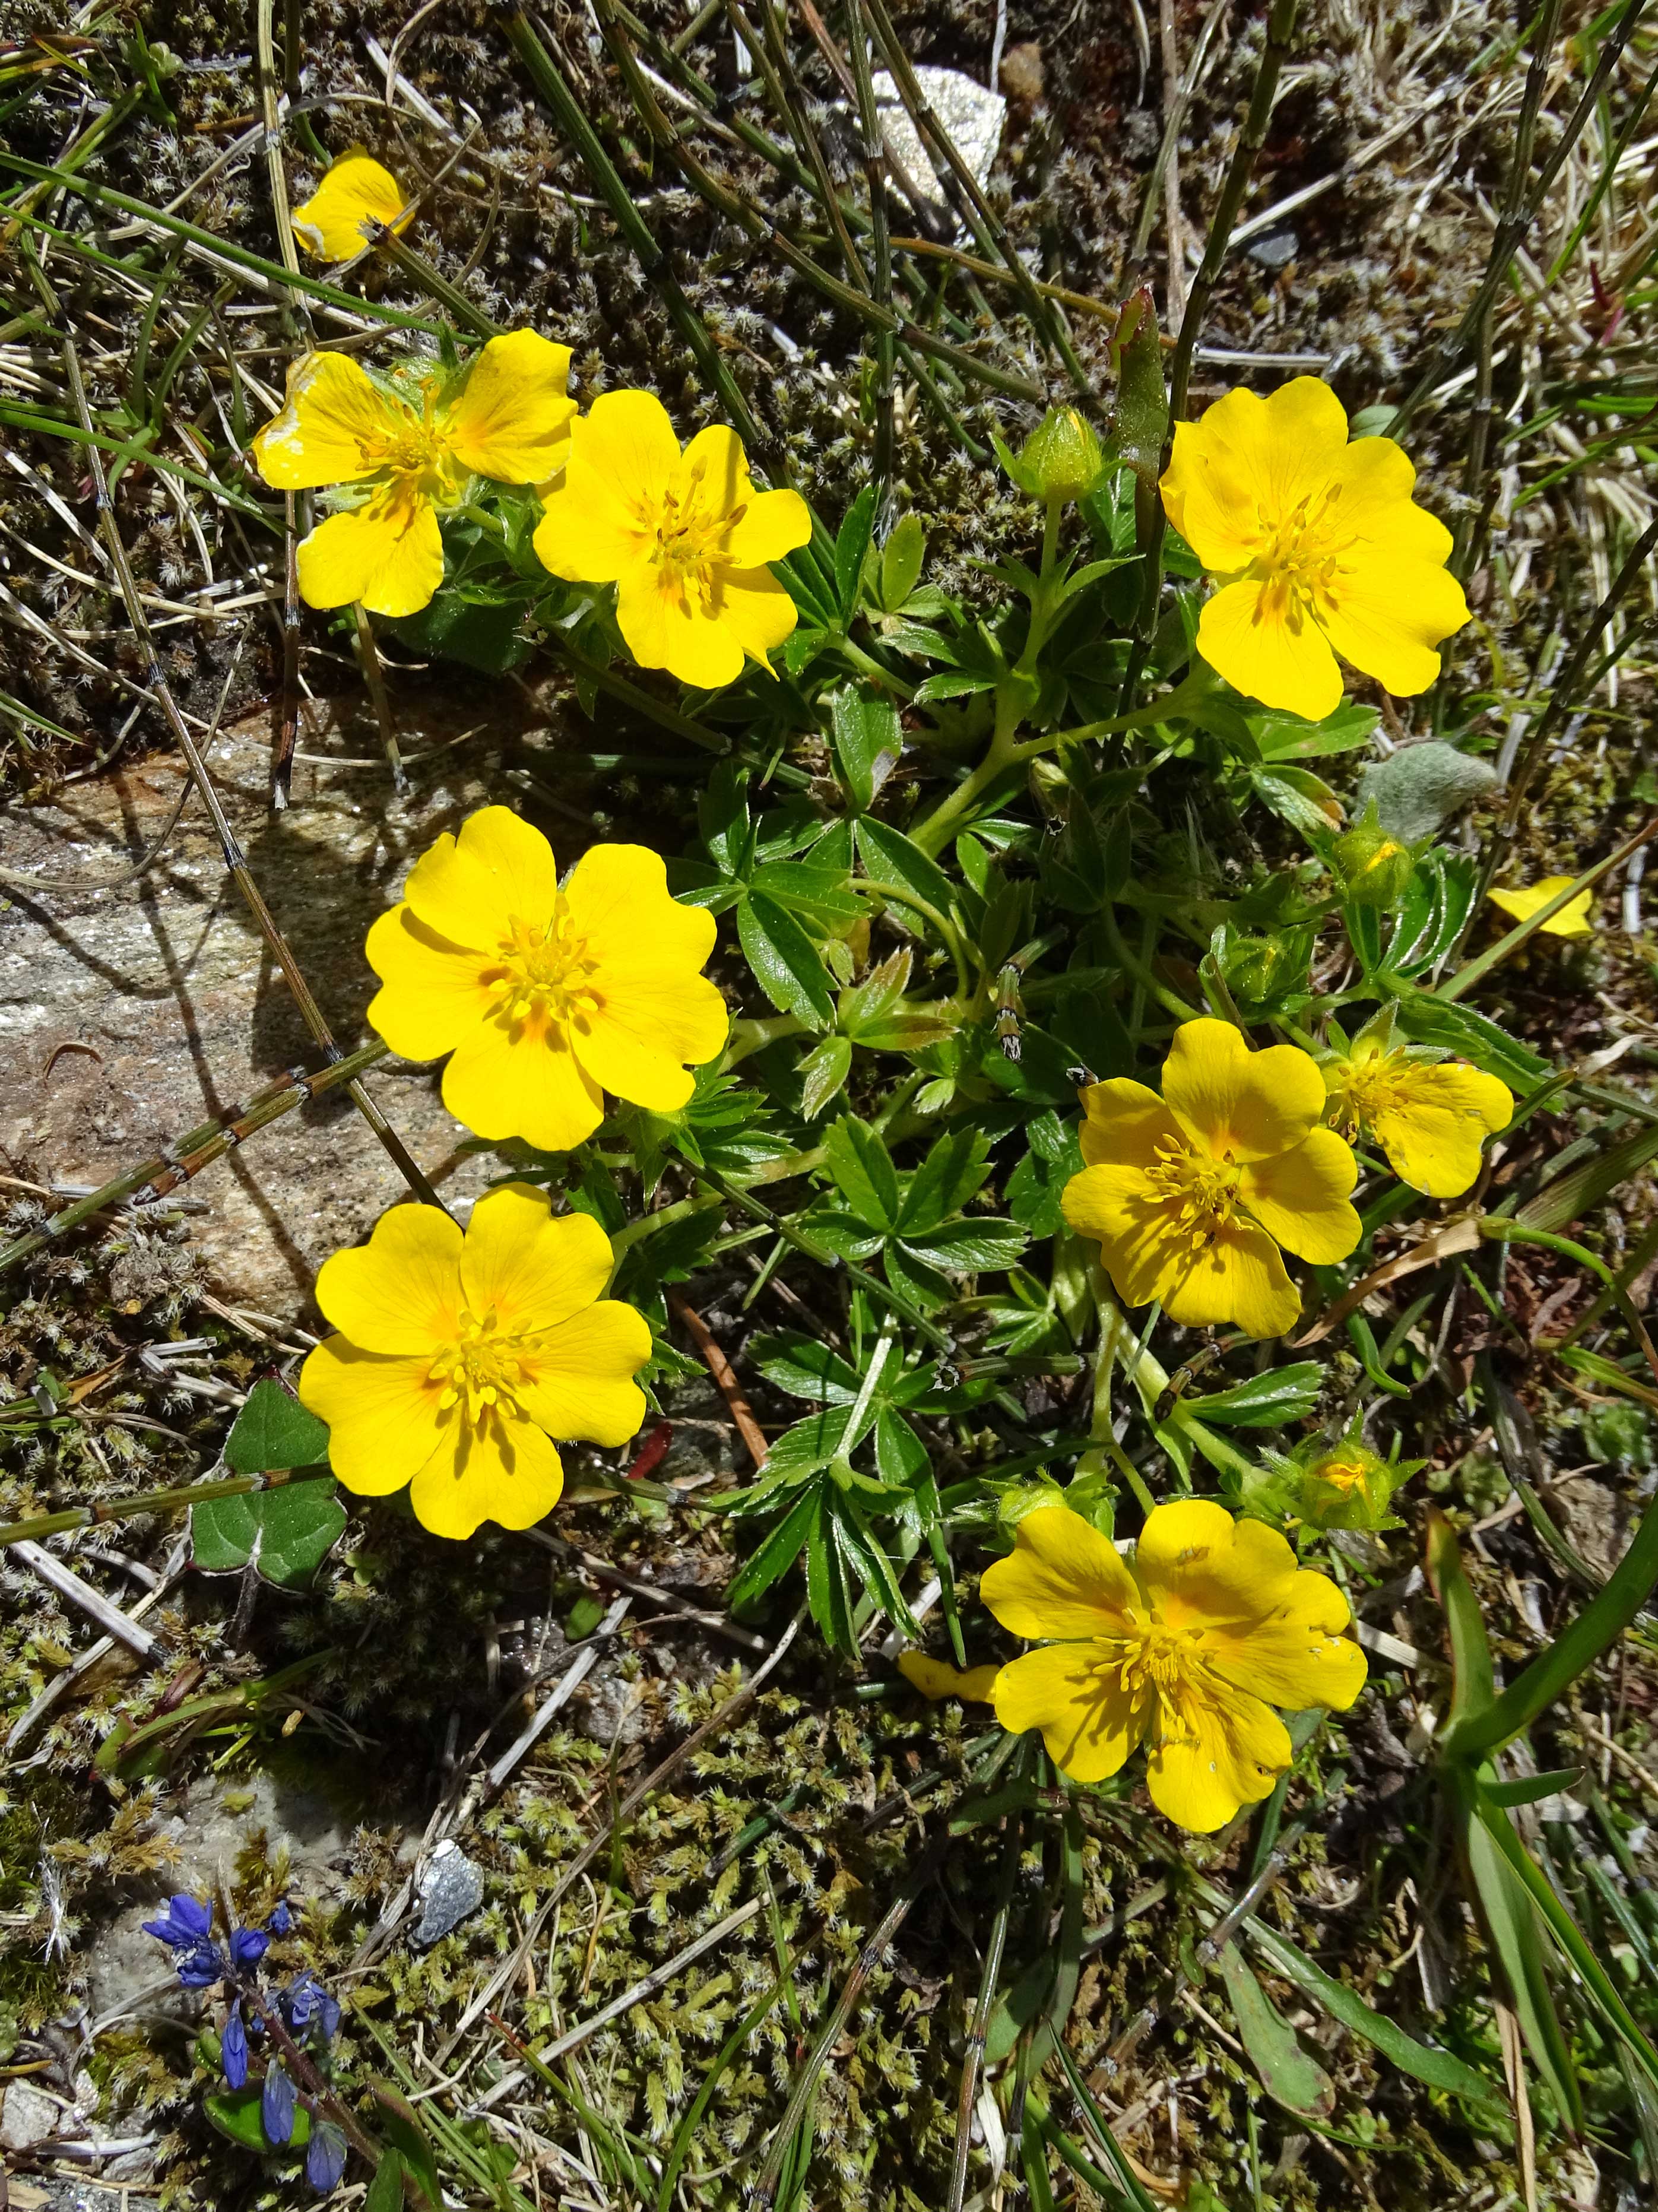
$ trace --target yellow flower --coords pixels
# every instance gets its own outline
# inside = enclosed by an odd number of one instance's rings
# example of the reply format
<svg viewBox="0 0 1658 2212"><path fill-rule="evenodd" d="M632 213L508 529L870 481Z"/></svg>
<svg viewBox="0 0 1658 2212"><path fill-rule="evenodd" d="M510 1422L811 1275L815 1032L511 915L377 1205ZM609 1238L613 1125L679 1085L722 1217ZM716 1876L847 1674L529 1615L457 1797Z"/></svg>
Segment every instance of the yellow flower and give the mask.
<svg viewBox="0 0 1658 2212"><path fill-rule="evenodd" d="M435 1206L401 1205L380 1218L367 1247L337 1253L323 1265L315 1290L319 1305L340 1331L308 1354L299 1384L301 1401L330 1427L330 1462L341 1482L360 1495L384 1496L410 1485L415 1516L437 1535L466 1538L487 1518L514 1530L538 1522L559 1498L564 1478L554 1437L617 1447L638 1432L647 1405L632 1376L650 1356L650 1328L632 1307L601 1297L612 1267L611 1245L594 1220L577 1212L554 1218L546 1193L513 1183L478 1200L466 1232Z"/></svg>
<svg viewBox="0 0 1658 2212"><path fill-rule="evenodd" d="M312 198L292 214L291 226L297 239L314 258L337 263L355 257L373 241L367 226L380 222L401 234L413 220L412 210L406 211L406 197L391 173L372 157L355 152L331 163Z"/></svg>
<svg viewBox="0 0 1658 2212"><path fill-rule="evenodd" d="M1040 1728L1054 1763L1080 1783L1113 1777L1139 1743L1148 1744L1148 1783L1154 1804L1180 1826L1210 1833L1267 1795L1292 1760L1291 1741L1272 1707L1347 1709L1367 1677L1363 1652L1339 1632L1351 1619L1346 1598L1327 1577L1299 1568L1285 1539L1258 1521L1236 1521L1215 1502L1188 1499L1157 1506L1148 1517L1130 1563L1083 1517L1063 1507L1035 1510L1017 1523L1014 1553L986 1571L981 1595L1002 1626L1022 1638L1060 1639L1003 1666L995 1687L996 1717L1010 1733Z"/></svg>
<svg viewBox="0 0 1658 2212"><path fill-rule="evenodd" d="M947 1662L933 1659L911 1648L900 1653L897 1661L898 1670L908 1682L930 1701L937 1702L950 1696L969 1702L993 1703L999 1667L993 1664L962 1670Z"/></svg>
<svg viewBox="0 0 1658 2212"><path fill-rule="evenodd" d="M1347 417L1333 392L1317 379L1297 377L1264 401L1242 388L1225 395L1194 424L1176 424L1171 466L1160 483L1167 516L1221 586L1202 610L1197 646L1203 658L1239 690L1268 705L1320 720L1339 705L1343 688L1337 653L1399 696L1422 693L1437 678L1441 663L1434 647L1470 619L1462 589L1443 568L1453 542L1443 525L1412 501L1416 471L1400 447L1384 437L1347 441Z"/></svg>
<svg viewBox="0 0 1658 2212"><path fill-rule="evenodd" d="M1254 1051L1233 1025L1205 1017L1181 1025L1163 1071L1163 1097L1133 1079L1114 1079L1084 1091L1080 1145L1085 1168L1068 1182L1061 1200L1066 1220L1078 1233L1096 1238L1119 1295L1130 1306L1159 1298L1172 1319L1189 1328L1234 1322L1257 1339L1281 1334L1295 1322L1301 1305L1278 1248L1323 1265L1345 1258L1359 1242L1360 1219L1348 1200L1357 1176L1352 1152L1333 1130L1319 1127L1325 1104L1323 1078L1311 1056L1290 1045Z"/></svg>
<svg viewBox="0 0 1658 2212"><path fill-rule="evenodd" d="M414 866L402 902L375 921L367 939L367 958L384 984L369 1006L368 1021L397 1054L421 1061L452 1054L441 1085L445 1104L458 1119L491 1141L516 1136L543 1150L566 1151L587 1138L602 1119L604 1090L657 1112L675 1112L689 1100L695 1084L684 1064L708 1061L724 1047L729 1019L719 989L699 972L713 951L717 925L706 909L681 905L669 895L662 858L641 846L596 845L576 864L562 890L549 841L505 808L491 805L469 817L457 837L443 834Z"/></svg>
<svg viewBox="0 0 1658 2212"><path fill-rule="evenodd" d="M617 583L617 622L634 659L641 667L666 670L687 684L710 690L735 681L750 657L767 667L766 655L793 631L798 612L788 593L764 565L810 542L811 526L806 502L793 490L755 491L740 440L725 426L711 426L696 434L683 453L665 407L648 392L625 391L602 396L573 427L565 483L549 497L533 544L544 566L566 580Z"/></svg>
<svg viewBox="0 0 1658 2212"><path fill-rule="evenodd" d="M290 373L284 409L253 439L252 450L267 483L282 491L340 485L361 489L361 501L320 523L298 548L300 589L307 604L326 609L359 601L371 611L393 617L414 614L428 604L442 580L445 563L438 515L461 502L474 476L513 483L535 483L550 474L562 455L575 405L565 394L571 350L525 330L489 341L458 382L445 380L434 364L411 382L411 399L372 380L355 360L339 354L309 354Z"/></svg>
<svg viewBox="0 0 1658 2212"><path fill-rule="evenodd" d="M1491 902L1518 921L1527 921L1539 908L1567 887L1572 878L1554 874L1530 886L1491 890L1489 894ZM1569 939L1586 937L1594 933L1590 918L1592 891L1587 889L1564 906L1549 920L1539 925L1540 933Z"/></svg>
<svg viewBox="0 0 1658 2212"><path fill-rule="evenodd" d="M1432 1197L1454 1197L1469 1189L1479 1176L1484 1138L1505 1128L1513 1114L1513 1095L1501 1080L1461 1061L1415 1056L1407 1048L1387 1045L1360 1032L1345 1057L1331 1060L1324 1067L1331 1125L1350 1141L1361 1133L1375 1138L1400 1180Z"/></svg>

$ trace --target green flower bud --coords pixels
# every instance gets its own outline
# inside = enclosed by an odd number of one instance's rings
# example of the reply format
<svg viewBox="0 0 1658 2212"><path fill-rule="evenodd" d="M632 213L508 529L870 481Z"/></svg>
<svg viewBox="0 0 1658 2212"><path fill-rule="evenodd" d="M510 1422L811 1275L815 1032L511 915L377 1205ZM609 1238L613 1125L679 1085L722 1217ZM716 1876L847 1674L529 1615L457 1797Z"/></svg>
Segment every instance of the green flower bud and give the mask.
<svg viewBox="0 0 1658 2212"><path fill-rule="evenodd" d="M1423 1462L1389 1463L1351 1437L1302 1464L1299 1510L1303 1520L1316 1529L1372 1530L1393 1523L1388 1508L1398 1483Z"/></svg>
<svg viewBox="0 0 1658 2212"><path fill-rule="evenodd" d="M1078 500L1092 489L1104 471L1104 461L1099 441L1092 427L1075 406L1052 408L1027 441L1019 457L1018 481L1036 498L1064 501Z"/></svg>
<svg viewBox="0 0 1658 2212"><path fill-rule="evenodd" d="M1390 909L1397 907L1409 884L1415 864L1410 848L1381 826L1375 800L1371 800L1358 820L1334 844L1332 858L1346 902L1360 907Z"/></svg>

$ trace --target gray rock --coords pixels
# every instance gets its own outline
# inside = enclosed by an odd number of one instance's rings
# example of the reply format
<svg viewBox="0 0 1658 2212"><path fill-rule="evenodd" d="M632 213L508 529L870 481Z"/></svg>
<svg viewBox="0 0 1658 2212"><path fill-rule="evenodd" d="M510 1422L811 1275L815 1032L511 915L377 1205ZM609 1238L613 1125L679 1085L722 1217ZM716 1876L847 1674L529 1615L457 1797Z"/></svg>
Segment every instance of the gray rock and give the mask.
<svg viewBox="0 0 1658 2212"><path fill-rule="evenodd" d="M21 890L0 883L0 1170L29 1182L96 1187L248 1097L295 1065L319 1068L321 1058L231 885L199 805L192 800L162 861L138 883L105 891ZM380 770L299 766L287 814L267 811L269 717L251 718L221 734L210 769L252 868L343 1048L368 1041L364 1013L377 984L362 953L367 926L394 900L412 863L434 836L489 799L513 797L484 739L440 750L478 720L476 702L447 696L440 680L426 676L394 691L402 742L410 756L440 751L398 799ZM400 1176L342 1091L290 1114L204 1170L185 1194L208 1211L191 1224L191 1242L218 1296L286 1320L304 1307L316 1269L334 1248L355 1241L404 1189ZM11 810L0 830L0 866L38 876L94 880L117 873L158 830L179 788L179 763L161 753L114 776L69 787L55 805ZM370 1073L368 1087L421 1164L461 1212L486 1183L489 1161L454 1157L466 1133L442 1108L434 1073L392 1061ZM355 714L343 727L303 740L306 750L372 757L377 739ZM561 862L574 858L586 840L554 825ZM544 779L557 781L550 744Z"/></svg>
<svg viewBox="0 0 1658 2212"><path fill-rule="evenodd" d="M1260 266L1272 272L1282 269L1297 258L1300 249L1297 234L1287 228L1250 241L1246 250L1249 258Z"/></svg>
<svg viewBox="0 0 1658 2212"><path fill-rule="evenodd" d="M1005 98L957 70L926 64L915 66L914 75L923 96L969 172L982 187L999 149L1007 106ZM931 190L935 212L944 214L948 202L944 183L935 172L890 74L878 70L872 80L880 119L894 150L914 185L925 194Z"/></svg>
<svg viewBox="0 0 1658 2212"><path fill-rule="evenodd" d="M1411 844L1432 836L1453 814L1497 784L1497 773L1488 762L1462 753L1442 741L1430 740L1406 747L1365 769L1357 790L1357 811L1374 799L1382 828Z"/></svg>
<svg viewBox="0 0 1658 2212"><path fill-rule="evenodd" d="M483 1874L452 1839L446 1838L438 1843L416 1881L416 1898L422 1915L410 1941L416 1949L429 1948L477 1910L483 1899L484 1884Z"/></svg>
<svg viewBox="0 0 1658 2212"><path fill-rule="evenodd" d="M47 2142L60 2130L60 2124L69 2118L74 2133L73 2116L66 2112L61 2104L23 2078L9 2082L0 2100L0 2147L13 2152L27 2152Z"/></svg>

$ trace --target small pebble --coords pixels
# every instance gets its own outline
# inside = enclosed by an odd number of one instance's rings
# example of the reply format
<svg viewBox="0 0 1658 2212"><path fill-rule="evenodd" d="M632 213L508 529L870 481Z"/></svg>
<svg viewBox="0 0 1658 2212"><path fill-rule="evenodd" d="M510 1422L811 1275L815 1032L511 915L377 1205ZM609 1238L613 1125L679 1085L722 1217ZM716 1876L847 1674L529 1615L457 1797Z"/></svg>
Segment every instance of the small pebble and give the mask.
<svg viewBox="0 0 1658 2212"><path fill-rule="evenodd" d="M1251 241L1247 247L1248 256L1259 265L1273 271L1283 268L1297 257L1300 249L1298 237L1292 229L1272 233Z"/></svg>
<svg viewBox="0 0 1658 2212"><path fill-rule="evenodd" d="M418 1879L416 1891L422 1914L410 1942L417 1949L429 1948L477 1910L483 1897L483 1878L481 1871L450 1838L439 1843Z"/></svg>

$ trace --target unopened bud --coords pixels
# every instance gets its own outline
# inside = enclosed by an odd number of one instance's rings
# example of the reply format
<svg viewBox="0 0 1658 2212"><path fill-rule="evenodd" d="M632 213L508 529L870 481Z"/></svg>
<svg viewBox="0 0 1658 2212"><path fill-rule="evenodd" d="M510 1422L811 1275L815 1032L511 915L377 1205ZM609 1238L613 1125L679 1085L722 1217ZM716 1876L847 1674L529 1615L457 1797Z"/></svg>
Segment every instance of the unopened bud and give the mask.
<svg viewBox="0 0 1658 2212"><path fill-rule="evenodd" d="M1389 1522L1388 1508L1396 1483L1420 1462L1402 1466L1385 1461L1351 1437L1302 1466L1300 1517L1317 1529L1372 1530Z"/></svg>
<svg viewBox="0 0 1658 2212"><path fill-rule="evenodd" d="M1020 455L1020 481L1033 495L1046 501L1078 501L1093 489L1104 470L1101 445L1094 429L1076 407L1052 408L1027 441Z"/></svg>
<svg viewBox="0 0 1658 2212"><path fill-rule="evenodd" d="M1387 909L1396 908L1410 883L1415 861L1407 846L1382 826L1373 799L1359 819L1334 843L1333 859L1346 902L1357 906Z"/></svg>

